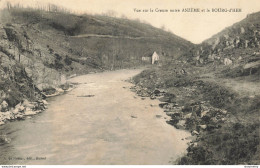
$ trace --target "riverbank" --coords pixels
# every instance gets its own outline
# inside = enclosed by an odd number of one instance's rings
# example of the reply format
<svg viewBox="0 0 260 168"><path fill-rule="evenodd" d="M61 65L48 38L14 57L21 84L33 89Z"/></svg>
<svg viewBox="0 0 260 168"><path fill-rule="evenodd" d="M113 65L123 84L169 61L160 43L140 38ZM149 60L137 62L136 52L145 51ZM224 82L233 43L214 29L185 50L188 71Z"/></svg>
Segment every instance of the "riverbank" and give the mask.
<svg viewBox="0 0 260 168"><path fill-rule="evenodd" d="M43 90L41 93L43 98L40 98L36 101L31 102L26 99L25 99L19 103L14 107L9 107L8 103L5 101L2 102L0 106L1 107L0 118L0 126L5 124L8 121L18 120L22 120L33 115L39 114L40 113L47 109L48 103L46 99L43 99L61 95L66 93L76 88L76 84L67 84L69 83L62 85L60 87L48 89L49 90Z"/></svg>
<svg viewBox="0 0 260 168"><path fill-rule="evenodd" d="M151 99L157 99L161 101L160 106L171 119L168 123L178 129L188 130L193 136L188 139L192 140L188 144L187 155L178 160L178 164L256 164L260 162L257 158L259 151L259 92L256 90L247 94L240 94L245 92L238 88L240 80L228 79L212 76L206 72L204 68L181 65L172 65L173 68L155 68L144 71L133 79L135 86L131 89L142 97L147 97ZM237 84L236 90L228 86L231 82Z"/></svg>

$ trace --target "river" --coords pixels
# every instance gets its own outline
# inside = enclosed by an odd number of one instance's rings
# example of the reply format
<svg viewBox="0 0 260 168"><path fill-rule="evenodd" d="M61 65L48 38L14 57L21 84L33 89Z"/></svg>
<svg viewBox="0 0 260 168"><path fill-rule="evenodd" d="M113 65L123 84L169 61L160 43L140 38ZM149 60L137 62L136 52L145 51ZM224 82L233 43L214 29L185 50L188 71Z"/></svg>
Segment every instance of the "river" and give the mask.
<svg viewBox="0 0 260 168"><path fill-rule="evenodd" d="M143 100L128 89L133 85L125 81L127 79L141 72L141 70L119 70L117 71L91 74L80 76L70 79L71 82L79 82L78 87L66 94L48 99L49 104L47 110L39 114L25 120L9 122L0 127L0 134L5 135L11 139L10 143L0 145L0 164L30 164L34 165L49 164L100 164L104 165L117 164L142 164L172 164L172 162L185 153L187 146L187 141L181 139L190 135L187 132L178 130L165 122L168 118L162 110L158 107L159 101L147 98Z"/></svg>

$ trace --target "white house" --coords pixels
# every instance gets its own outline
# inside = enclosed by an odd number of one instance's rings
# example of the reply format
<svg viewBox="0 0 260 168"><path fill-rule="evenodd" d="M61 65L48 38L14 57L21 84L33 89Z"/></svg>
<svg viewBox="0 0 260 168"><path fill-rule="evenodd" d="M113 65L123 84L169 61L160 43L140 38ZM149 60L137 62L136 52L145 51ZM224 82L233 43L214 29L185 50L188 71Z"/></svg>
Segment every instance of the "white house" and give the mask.
<svg viewBox="0 0 260 168"><path fill-rule="evenodd" d="M154 51L153 55L152 56L152 64L158 63L159 59L159 55Z"/></svg>

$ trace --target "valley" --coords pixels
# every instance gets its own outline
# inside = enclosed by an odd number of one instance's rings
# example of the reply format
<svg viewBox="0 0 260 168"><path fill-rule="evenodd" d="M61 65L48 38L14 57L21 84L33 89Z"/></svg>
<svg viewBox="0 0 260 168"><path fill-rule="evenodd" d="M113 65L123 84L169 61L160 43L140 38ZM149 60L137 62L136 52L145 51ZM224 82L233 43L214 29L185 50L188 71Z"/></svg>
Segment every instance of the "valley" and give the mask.
<svg viewBox="0 0 260 168"><path fill-rule="evenodd" d="M259 149L260 71L260 13L252 13L243 20L227 28L199 44L194 44L173 34L139 21L100 15L77 15L51 5L48 10L10 6L1 11L0 38L0 146L6 159L18 151L20 159L35 156L46 159L36 161L23 159L19 162L13 162L0 157L0 164L143 164L220 165L259 164ZM86 152L81 155L77 154L82 148ZM23 140L22 135L29 135ZM70 163L68 158L75 158ZM22 149L28 152L22 154Z"/></svg>

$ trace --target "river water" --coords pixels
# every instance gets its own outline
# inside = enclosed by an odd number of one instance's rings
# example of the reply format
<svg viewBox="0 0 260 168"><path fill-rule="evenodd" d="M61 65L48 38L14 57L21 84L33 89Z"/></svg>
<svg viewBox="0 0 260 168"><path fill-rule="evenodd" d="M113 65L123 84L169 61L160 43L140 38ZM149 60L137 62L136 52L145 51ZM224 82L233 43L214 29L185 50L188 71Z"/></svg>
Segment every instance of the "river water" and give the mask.
<svg viewBox="0 0 260 168"><path fill-rule="evenodd" d="M187 132L178 130L165 122L168 118L163 111L158 106L159 101L147 98L143 100L128 89L132 84L124 81L141 72L141 70L118 70L118 71L90 74L73 78L69 81L80 83L77 88L66 94L48 99L49 104L48 109L44 112L21 121L16 121L10 122L0 127L0 135L5 135L11 139L10 143L0 144L0 164L69 164L158 164L172 164L172 162L185 153L187 146L187 141L181 139L189 135Z"/></svg>

